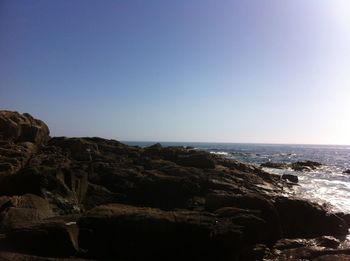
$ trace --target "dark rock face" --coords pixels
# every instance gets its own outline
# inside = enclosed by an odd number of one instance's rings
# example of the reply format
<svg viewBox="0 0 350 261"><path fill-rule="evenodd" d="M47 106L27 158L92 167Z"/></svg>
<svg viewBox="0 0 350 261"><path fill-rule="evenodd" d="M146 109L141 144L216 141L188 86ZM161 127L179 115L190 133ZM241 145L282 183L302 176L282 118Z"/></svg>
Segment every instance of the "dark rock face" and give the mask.
<svg viewBox="0 0 350 261"><path fill-rule="evenodd" d="M78 223L81 229L79 240L80 246L88 251L87 253L94 257L101 257L101 254L105 257L113 256L122 260L148 259L159 260L178 260L182 258L209 257L222 257L229 258L234 252L234 248L237 252L240 241L241 228L228 220L217 217L213 214L203 212L201 213L185 210L167 211L151 208L143 208L117 204L97 207L84 215L79 219Z"/></svg>
<svg viewBox="0 0 350 261"><path fill-rule="evenodd" d="M145 148L127 146L117 141L98 138L71 138L61 137L49 138L49 130L44 123L28 115L15 112L0 111L0 260L74 260L78 257L101 260L189 260L258 260L270 256L276 258L290 256L310 256L314 257L347 255L347 252L337 252L337 240L324 237L312 246L302 238L345 235L347 227L344 220L348 220L346 214L332 214L323 207L304 200L281 197L281 187L290 188L290 183L276 175L270 174L259 168L191 148L175 147L164 147L158 144ZM282 242L283 237L297 238L301 243ZM315 163L305 162L294 166L317 167ZM314 250L315 245L328 251ZM293 182L295 176L286 178Z"/></svg>
<svg viewBox="0 0 350 261"><path fill-rule="evenodd" d="M284 179L294 183L298 183L299 179L298 180L298 176L293 175L289 174L283 174L282 177L282 179Z"/></svg>
<svg viewBox="0 0 350 261"><path fill-rule="evenodd" d="M47 256L68 257L77 253L77 235L78 231L77 228L72 225L69 226L63 223L55 222L44 222L15 229L7 233L7 238L12 250L18 251L36 255Z"/></svg>
<svg viewBox="0 0 350 261"><path fill-rule="evenodd" d="M329 213L318 205L313 203L298 199L281 197L276 199L275 206L279 214L283 231L284 231L284 236L288 238L310 238L317 237L325 235L345 236L348 232L348 227L343 219L334 214Z"/></svg>
<svg viewBox="0 0 350 261"><path fill-rule="evenodd" d="M348 169L343 172L345 174L350 174L350 169Z"/></svg>
<svg viewBox="0 0 350 261"><path fill-rule="evenodd" d="M265 198L255 194L237 195L228 195L212 194L208 194L206 200L206 209L210 211L215 210L226 207L233 207L250 210L257 211L253 215L263 220L263 222L256 231L260 231L259 235L263 235L265 237L262 243L270 244L281 238L282 234L279 217L277 212L271 202Z"/></svg>

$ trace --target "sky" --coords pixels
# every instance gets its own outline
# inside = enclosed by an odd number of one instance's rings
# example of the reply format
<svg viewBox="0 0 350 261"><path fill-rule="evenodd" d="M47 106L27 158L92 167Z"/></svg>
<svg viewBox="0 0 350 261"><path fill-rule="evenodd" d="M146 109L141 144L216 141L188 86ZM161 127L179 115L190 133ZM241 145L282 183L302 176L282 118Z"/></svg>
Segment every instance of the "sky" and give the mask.
<svg viewBox="0 0 350 261"><path fill-rule="evenodd" d="M124 0L103 1L87 0L0 0L0 109L27 112L47 123L53 136L98 136L125 141L169 141L318 144L350 144L350 0L231 0Z"/></svg>

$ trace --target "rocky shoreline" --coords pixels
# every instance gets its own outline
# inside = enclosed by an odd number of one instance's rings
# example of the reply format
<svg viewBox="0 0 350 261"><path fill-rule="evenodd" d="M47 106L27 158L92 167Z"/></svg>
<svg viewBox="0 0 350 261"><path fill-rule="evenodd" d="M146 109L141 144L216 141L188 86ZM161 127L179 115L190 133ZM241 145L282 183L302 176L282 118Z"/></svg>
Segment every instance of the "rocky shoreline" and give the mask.
<svg viewBox="0 0 350 261"><path fill-rule="evenodd" d="M8 111L0 111L0 260L225 260L350 260L350 247L342 243L350 224L348 215L343 213L333 213L324 206L288 195L288 189L293 190L292 185L280 176L267 173L260 168L191 148L175 147L162 147L159 143L147 148L128 146L117 141L98 138L82 138L50 137L48 128L45 123L29 115Z"/></svg>

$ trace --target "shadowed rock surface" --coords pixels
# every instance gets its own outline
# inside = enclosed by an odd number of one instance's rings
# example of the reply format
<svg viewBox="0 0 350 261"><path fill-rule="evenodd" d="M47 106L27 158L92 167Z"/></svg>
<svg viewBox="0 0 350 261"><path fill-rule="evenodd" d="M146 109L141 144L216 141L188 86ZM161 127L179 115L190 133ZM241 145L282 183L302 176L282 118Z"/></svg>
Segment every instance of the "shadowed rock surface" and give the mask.
<svg viewBox="0 0 350 261"><path fill-rule="evenodd" d="M0 260L76 260L80 259L109 260L257 260L290 256L307 259L335 256L348 256L347 250L338 250L337 239L323 239L324 246L304 242L316 242L314 238L325 236L341 237L347 234L348 225L344 220L347 215L331 213L322 206L295 197L285 197L293 189L288 182L259 168L192 148L174 147L163 147L160 143L147 148L128 146L117 141L98 138L83 138L49 137L49 129L44 123L27 114L7 111L0 111ZM314 163L306 162L295 165L310 169L316 167ZM300 243L287 242L285 238L292 238Z"/></svg>

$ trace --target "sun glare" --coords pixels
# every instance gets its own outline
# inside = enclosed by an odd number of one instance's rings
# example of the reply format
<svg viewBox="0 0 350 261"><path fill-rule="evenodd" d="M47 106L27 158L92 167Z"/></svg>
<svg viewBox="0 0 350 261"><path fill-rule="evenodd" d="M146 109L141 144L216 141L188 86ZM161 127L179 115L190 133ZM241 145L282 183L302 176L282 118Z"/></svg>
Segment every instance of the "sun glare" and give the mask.
<svg viewBox="0 0 350 261"><path fill-rule="evenodd" d="M338 0L334 1L330 1L331 9L333 12L334 16L336 19L336 21L344 25L349 26L350 24L350 1L346 0Z"/></svg>

